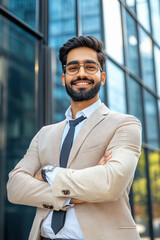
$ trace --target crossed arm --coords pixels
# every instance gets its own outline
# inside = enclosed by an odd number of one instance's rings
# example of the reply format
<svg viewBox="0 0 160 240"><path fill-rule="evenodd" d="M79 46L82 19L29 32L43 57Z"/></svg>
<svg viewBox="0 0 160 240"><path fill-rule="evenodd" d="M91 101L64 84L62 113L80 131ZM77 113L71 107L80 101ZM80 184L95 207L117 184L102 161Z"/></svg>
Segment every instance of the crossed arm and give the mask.
<svg viewBox="0 0 160 240"><path fill-rule="evenodd" d="M112 155L112 153L110 149L100 160L97 165L105 165L107 162L108 161L111 159ZM41 167L36 173L34 177L38 180L40 181L44 181L41 175L41 171L43 167ZM76 199L72 198L70 202L72 204L78 204L86 202L78 199Z"/></svg>

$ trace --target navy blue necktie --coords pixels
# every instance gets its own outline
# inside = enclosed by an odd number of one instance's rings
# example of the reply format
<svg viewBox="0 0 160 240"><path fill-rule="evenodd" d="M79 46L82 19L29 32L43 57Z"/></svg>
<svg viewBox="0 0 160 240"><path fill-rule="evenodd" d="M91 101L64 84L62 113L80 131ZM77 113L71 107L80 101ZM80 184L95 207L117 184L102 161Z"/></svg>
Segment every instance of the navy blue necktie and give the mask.
<svg viewBox="0 0 160 240"><path fill-rule="evenodd" d="M60 160L60 167L66 168L70 152L73 142L74 134L76 125L78 124L86 118L83 116L80 117L74 120L70 120L69 123L70 127L68 132L65 138L61 149ZM56 234L63 228L65 221L66 211L65 211L59 210L61 211L55 211L53 212L51 226L55 234Z"/></svg>

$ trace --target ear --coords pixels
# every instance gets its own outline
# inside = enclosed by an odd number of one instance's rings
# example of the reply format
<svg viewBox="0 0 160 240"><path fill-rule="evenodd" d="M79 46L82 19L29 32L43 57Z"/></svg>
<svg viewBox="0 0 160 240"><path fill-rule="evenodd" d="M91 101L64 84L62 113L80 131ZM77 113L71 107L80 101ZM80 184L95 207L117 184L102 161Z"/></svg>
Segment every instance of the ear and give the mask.
<svg viewBox="0 0 160 240"><path fill-rule="evenodd" d="M101 85L104 85L106 80L106 73L105 72L101 72Z"/></svg>
<svg viewBox="0 0 160 240"><path fill-rule="evenodd" d="M65 86L65 74L62 74L61 78L62 82L62 85Z"/></svg>

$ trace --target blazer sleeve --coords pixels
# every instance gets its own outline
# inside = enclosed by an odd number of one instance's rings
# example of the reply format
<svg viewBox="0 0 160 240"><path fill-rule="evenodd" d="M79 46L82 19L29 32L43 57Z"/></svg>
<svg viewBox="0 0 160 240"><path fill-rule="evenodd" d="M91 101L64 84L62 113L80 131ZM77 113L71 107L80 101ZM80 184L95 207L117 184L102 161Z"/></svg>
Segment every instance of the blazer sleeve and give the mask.
<svg viewBox="0 0 160 240"><path fill-rule="evenodd" d="M140 154L141 148L141 125L139 121L134 116L130 116L128 120L119 126L116 130L110 142L106 148L106 151L111 150L112 152L112 158L103 166L99 166L99 165L80 170L68 169L64 169L57 174L52 188L53 194L54 196L61 197L65 196L82 200L90 202L97 202L114 201L118 199L131 184L135 171Z"/></svg>
<svg viewBox="0 0 160 240"><path fill-rule="evenodd" d="M18 204L33 206L43 208L52 208L52 207L56 210L62 209L66 198L62 197L58 198L57 197L53 195L53 192L51 187L48 183L40 181L34 178L35 173L42 167L40 161L38 153L38 146L39 132L33 139L25 156L24 157L9 174L9 179L7 185L8 200L13 203Z"/></svg>

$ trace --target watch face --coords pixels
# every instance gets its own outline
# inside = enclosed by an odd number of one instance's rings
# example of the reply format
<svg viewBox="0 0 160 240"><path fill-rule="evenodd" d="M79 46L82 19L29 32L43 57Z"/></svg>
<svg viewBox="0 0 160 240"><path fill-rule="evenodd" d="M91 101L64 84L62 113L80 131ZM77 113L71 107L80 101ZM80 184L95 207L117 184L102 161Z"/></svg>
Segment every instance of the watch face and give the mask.
<svg viewBox="0 0 160 240"><path fill-rule="evenodd" d="M43 171L44 170L50 171L54 169L56 167L53 165L47 165L43 167Z"/></svg>

